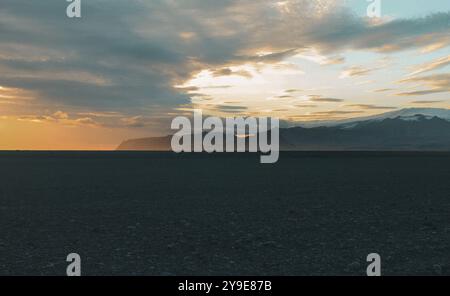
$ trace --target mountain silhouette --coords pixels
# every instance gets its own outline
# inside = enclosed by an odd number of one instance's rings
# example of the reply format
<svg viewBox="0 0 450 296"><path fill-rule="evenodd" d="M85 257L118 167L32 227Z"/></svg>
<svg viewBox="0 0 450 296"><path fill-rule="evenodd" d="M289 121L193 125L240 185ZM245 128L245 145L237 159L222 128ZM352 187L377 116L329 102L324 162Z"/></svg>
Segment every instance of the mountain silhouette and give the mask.
<svg viewBox="0 0 450 296"><path fill-rule="evenodd" d="M375 116L332 123L328 122L325 126L311 127L300 126L280 129L280 150L295 151L450 151L450 110L444 109L433 109L404 109ZM166 151L170 151L171 136L163 137L138 139L125 141L119 146L117 150Z"/></svg>

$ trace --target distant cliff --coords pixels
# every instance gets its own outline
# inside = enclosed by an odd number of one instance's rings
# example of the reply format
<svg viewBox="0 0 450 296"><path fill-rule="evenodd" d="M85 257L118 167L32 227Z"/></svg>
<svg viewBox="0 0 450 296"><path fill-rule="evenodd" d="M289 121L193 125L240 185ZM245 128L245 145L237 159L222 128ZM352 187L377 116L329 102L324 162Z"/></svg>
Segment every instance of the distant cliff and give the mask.
<svg viewBox="0 0 450 296"><path fill-rule="evenodd" d="M167 151L171 150L171 136L164 137L155 137L149 138L135 139L127 140L121 143L117 149L117 150L122 151Z"/></svg>

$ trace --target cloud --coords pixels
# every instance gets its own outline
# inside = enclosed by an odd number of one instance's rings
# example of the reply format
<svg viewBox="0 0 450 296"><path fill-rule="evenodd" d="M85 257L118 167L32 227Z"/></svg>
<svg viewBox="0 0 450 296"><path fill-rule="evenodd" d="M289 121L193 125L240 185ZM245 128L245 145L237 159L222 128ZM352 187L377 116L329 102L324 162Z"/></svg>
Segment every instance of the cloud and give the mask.
<svg viewBox="0 0 450 296"><path fill-rule="evenodd" d="M309 48L305 49L298 50L299 53L294 56L300 58L310 61L314 62L320 65L334 65L341 64L345 62L345 58L342 56L336 55L330 56L326 56L319 53L316 50Z"/></svg>
<svg viewBox="0 0 450 296"><path fill-rule="evenodd" d="M442 38L430 44L425 46L421 49L421 53L425 53L424 54L433 52L446 47L450 44L450 36L443 36Z"/></svg>
<svg viewBox="0 0 450 296"><path fill-rule="evenodd" d="M446 66L450 65L450 55L448 55L448 56L437 59L429 63L423 64L414 68L413 72L409 74L409 76L413 76L427 72L428 72L442 68L446 67Z"/></svg>
<svg viewBox="0 0 450 296"><path fill-rule="evenodd" d="M60 111L58 111L54 113L53 116L54 118L59 119L68 119L69 117L69 116L66 112Z"/></svg>
<svg viewBox="0 0 450 296"><path fill-rule="evenodd" d="M348 105L348 107L352 107L361 109L370 110L394 110L398 108L394 107L386 106L381 106L369 104L351 104L353 105Z"/></svg>
<svg viewBox="0 0 450 296"><path fill-rule="evenodd" d="M332 39L337 36L342 37L333 44L339 46L355 49L366 49L384 53L400 51L412 48L428 45L434 41L440 40L447 36L448 28L449 12L433 14L423 18L407 19L397 19L378 25L371 25L360 20L350 18L349 20L340 22L336 21L334 33L325 35Z"/></svg>
<svg viewBox="0 0 450 296"><path fill-rule="evenodd" d="M72 114L62 111L57 111L52 114L38 115L21 115L14 117L20 121L26 121L36 123L55 123L67 126L103 127L110 128L142 128L151 126L155 124L155 118L151 117L139 116L128 117L116 112L92 113L80 113Z"/></svg>
<svg viewBox="0 0 450 296"><path fill-rule="evenodd" d="M429 100L431 101L416 101L410 102L413 104L434 104L444 102L442 101L435 101Z"/></svg>
<svg viewBox="0 0 450 296"><path fill-rule="evenodd" d="M389 88L386 88L382 89L378 89L373 91L373 92L378 93L391 91L394 89Z"/></svg>
<svg viewBox="0 0 450 296"><path fill-rule="evenodd" d="M286 10L281 10L278 16L268 12L266 14L271 16L267 25L260 26L260 21L255 20L257 28L265 28L257 33L253 39L262 43L262 40L268 40L271 35L276 45L288 48L314 48L317 52L327 55L351 49L358 50L368 50L378 52L395 52L413 48L426 46L431 43L440 42L448 37L448 24L450 12L437 13L420 18L404 19L394 19L375 24L369 19L356 16L347 8L339 5L339 1L326 1L294 0L292 1L283 1L290 8ZM314 13L307 6L320 5L325 2L327 9L323 9L320 13Z"/></svg>
<svg viewBox="0 0 450 296"><path fill-rule="evenodd" d="M286 93L294 93L301 92L304 90L298 89L290 89L283 91Z"/></svg>
<svg viewBox="0 0 450 296"><path fill-rule="evenodd" d="M191 70L183 61L183 54L175 50L170 40L142 39L136 31L135 25L126 21L130 15L135 15L137 19L145 14L140 3L135 1L128 3L120 1L95 1L83 3L83 9L87 12L80 21L76 22L65 17L65 2L51 0L39 3L18 0L14 1L5 0L2 4L0 23L0 32L2 39L0 46L0 68L2 72L0 84L31 91L43 103L49 105L56 103L72 106L100 109L107 107L118 109L124 108L137 109L143 106L162 105L170 106L181 102L188 102L189 98L173 89L172 82L182 77L188 76Z"/></svg>
<svg viewBox="0 0 450 296"><path fill-rule="evenodd" d="M317 102L326 102L330 103L343 102L344 100L342 99L326 97L323 97L319 95L310 95L310 101Z"/></svg>
<svg viewBox="0 0 450 296"><path fill-rule="evenodd" d="M213 108L218 111L230 113L237 112L243 112L249 109L247 108L249 107L241 106L223 105L218 105Z"/></svg>
<svg viewBox="0 0 450 296"><path fill-rule="evenodd" d="M312 113L315 115L322 116L328 116L343 115L358 114L362 112L360 111L351 111L339 110L335 110L333 111L326 111L316 112Z"/></svg>
<svg viewBox="0 0 450 296"><path fill-rule="evenodd" d="M343 57L338 56L336 57L326 58L320 63L323 65L332 65L343 64L345 62L345 58Z"/></svg>
<svg viewBox="0 0 450 296"><path fill-rule="evenodd" d="M279 95L281 96L277 96L276 98L281 99L290 99L294 97L290 95Z"/></svg>
<svg viewBox="0 0 450 296"><path fill-rule="evenodd" d="M174 85L181 85L202 70L213 68L215 75L238 75L250 78L250 73L240 70L235 71L233 67L248 64L276 64L280 67L287 66L279 63L298 54L315 53L307 57L321 64L334 64L343 62L342 54L348 50L366 50L378 52L393 52L413 48L422 48L431 44L447 44L449 13L438 13L422 18L392 20L375 25L366 19L355 15L347 8L331 0L289 0L278 2L266 0L234 0L212 1L197 0L175 1L164 0L146 1L102 0L83 1L83 17L79 20L68 19L65 14L67 2L58 0L37 1L21 0L2 0L0 15L0 85L21 90L34 98L33 104L40 104L40 110L55 106L97 113L108 111L120 112L131 118L142 114L157 117L163 109L165 114L191 102L191 92L199 89L177 89ZM374 69L355 68L347 70L347 76L364 76ZM331 98L314 98L318 102L341 102L342 100Z"/></svg>
<svg viewBox="0 0 450 296"><path fill-rule="evenodd" d="M67 123L70 124L75 123L77 125L82 125L94 127L100 126L100 124L93 119L88 117L84 117L86 118L79 118Z"/></svg>
<svg viewBox="0 0 450 296"><path fill-rule="evenodd" d="M89 117L70 118L66 112L58 111L53 114L49 115L28 115L16 116L17 120L22 121L26 121L36 123L59 123L63 124L67 126L86 126L97 127L102 126L102 124Z"/></svg>
<svg viewBox="0 0 450 296"><path fill-rule="evenodd" d="M95 117L108 118L112 118L123 117L121 116L123 115L118 112L80 112L82 113L77 113L77 115L84 116Z"/></svg>
<svg viewBox="0 0 450 296"><path fill-rule="evenodd" d="M21 89L13 88L9 88L0 86L0 104L5 105L23 106L32 104L34 100L33 94L29 92Z"/></svg>
<svg viewBox="0 0 450 296"><path fill-rule="evenodd" d="M448 90L434 89L430 89L432 90L415 91L409 92L405 92L397 94L399 96L420 96L434 94L445 92L449 91Z"/></svg>
<svg viewBox="0 0 450 296"><path fill-rule="evenodd" d="M360 76L365 76L372 72L376 70L376 69L367 68L360 66L353 66L349 68L348 68L341 72L340 78L342 79L344 78Z"/></svg>
<svg viewBox="0 0 450 296"><path fill-rule="evenodd" d="M403 83L418 83L429 88L425 90L412 91L408 92L397 93L398 96L419 96L433 94L446 92L450 92L450 73L444 74L437 74L426 76L408 78L402 80L398 82Z"/></svg>
<svg viewBox="0 0 450 296"><path fill-rule="evenodd" d="M216 86L206 86L200 87L203 89L227 89L233 87L230 85L218 85Z"/></svg>
<svg viewBox="0 0 450 296"><path fill-rule="evenodd" d="M295 107L300 108L315 108L319 106L312 104L298 104L296 105L295 106Z"/></svg>
<svg viewBox="0 0 450 296"><path fill-rule="evenodd" d="M133 128L140 127L145 127L151 124L151 121L148 119L142 116L133 116L135 117L123 118L122 117L121 121L125 127L135 127Z"/></svg>
<svg viewBox="0 0 450 296"><path fill-rule="evenodd" d="M211 73L214 77L227 76L233 76L231 75L239 76L247 78L251 78L252 76L252 75L249 71L243 70L233 70L230 68L220 68L222 69L215 70Z"/></svg>

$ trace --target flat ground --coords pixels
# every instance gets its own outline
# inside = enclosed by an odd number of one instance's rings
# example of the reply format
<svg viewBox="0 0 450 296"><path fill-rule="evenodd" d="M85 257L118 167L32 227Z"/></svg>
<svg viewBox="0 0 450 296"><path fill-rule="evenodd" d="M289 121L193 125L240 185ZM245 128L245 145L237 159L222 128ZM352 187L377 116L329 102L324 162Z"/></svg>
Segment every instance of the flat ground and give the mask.
<svg viewBox="0 0 450 296"><path fill-rule="evenodd" d="M0 275L65 275L67 254L74 252L81 254L83 275L365 275L367 254L375 252L382 256L382 270L385 275L415 275L450 274L450 154L354 153L283 153L276 165L260 165L257 155L178 155L166 153L63 153L1 152L0 160Z"/></svg>

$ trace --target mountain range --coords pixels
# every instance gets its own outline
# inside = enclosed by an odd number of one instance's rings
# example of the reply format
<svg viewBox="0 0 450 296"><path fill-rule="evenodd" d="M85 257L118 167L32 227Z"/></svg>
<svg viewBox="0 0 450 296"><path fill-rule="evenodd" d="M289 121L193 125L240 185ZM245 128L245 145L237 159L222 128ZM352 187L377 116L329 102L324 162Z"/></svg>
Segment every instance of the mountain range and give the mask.
<svg viewBox="0 0 450 296"><path fill-rule="evenodd" d="M280 129L280 150L297 151L450 151L450 109L424 108L408 108L373 116L334 121L309 122L301 123L294 127ZM172 136L168 135L164 137L156 137L128 140L121 143L117 149L124 151L171 151L170 143Z"/></svg>

